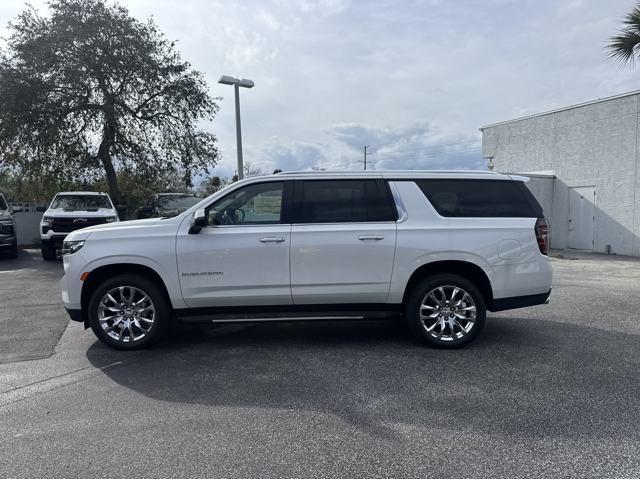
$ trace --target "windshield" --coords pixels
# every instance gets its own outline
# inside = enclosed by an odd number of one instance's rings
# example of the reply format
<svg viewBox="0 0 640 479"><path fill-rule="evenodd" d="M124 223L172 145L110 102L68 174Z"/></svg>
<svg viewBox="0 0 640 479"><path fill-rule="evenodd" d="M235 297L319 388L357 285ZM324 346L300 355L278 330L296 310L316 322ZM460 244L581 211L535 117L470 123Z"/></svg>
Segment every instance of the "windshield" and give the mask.
<svg viewBox="0 0 640 479"><path fill-rule="evenodd" d="M0 210L7 210L8 208L3 196L1 194L0 196Z"/></svg>
<svg viewBox="0 0 640 479"><path fill-rule="evenodd" d="M80 210L89 211L96 210L100 208L107 208L111 209L112 205L108 197L104 195L58 195L53 201L51 208L55 209L59 209L61 208L68 211L73 211Z"/></svg>
<svg viewBox="0 0 640 479"><path fill-rule="evenodd" d="M182 212L201 201L201 199L191 195L177 196L160 196L157 203L158 209L162 212Z"/></svg>

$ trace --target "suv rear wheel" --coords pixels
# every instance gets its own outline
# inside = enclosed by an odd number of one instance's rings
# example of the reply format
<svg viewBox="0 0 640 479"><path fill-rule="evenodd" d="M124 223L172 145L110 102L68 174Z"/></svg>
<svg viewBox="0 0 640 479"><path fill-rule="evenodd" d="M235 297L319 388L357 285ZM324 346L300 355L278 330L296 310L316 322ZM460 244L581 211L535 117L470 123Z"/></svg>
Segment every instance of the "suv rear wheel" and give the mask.
<svg viewBox="0 0 640 479"><path fill-rule="evenodd" d="M486 308L483 296L475 285L465 278L454 274L440 274L424 278L412 289L405 312L409 327L416 336L424 342L432 346L440 348L454 348L463 346L473 340L482 329L486 318Z"/></svg>
<svg viewBox="0 0 640 479"><path fill-rule="evenodd" d="M132 350L145 348L158 341L165 334L169 321L169 305L162 291L158 285L144 277L132 274L124 274L108 279L98 286L92 295L88 305L88 311L89 323L96 336L102 341L113 348L124 350Z"/></svg>

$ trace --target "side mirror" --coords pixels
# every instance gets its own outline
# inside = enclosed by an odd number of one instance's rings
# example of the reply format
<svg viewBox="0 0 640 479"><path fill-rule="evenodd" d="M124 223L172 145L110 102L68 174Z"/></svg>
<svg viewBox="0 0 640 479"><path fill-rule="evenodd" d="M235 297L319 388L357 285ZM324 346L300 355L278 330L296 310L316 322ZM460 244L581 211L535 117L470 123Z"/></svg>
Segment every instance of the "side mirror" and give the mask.
<svg viewBox="0 0 640 479"><path fill-rule="evenodd" d="M36 209L35 207L36 212L40 212L43 213L47 210L47 206L45 206L39 205L41 206L36 206Z"/></svg>
<svg viewBox="0 0 640 479"><path fill-rule="evenodd" d="M11 206L10 209L10 211L12 214L21 212L23 211L23 207L21 206Z"/></svg>
<svg viewBox="0 0 640 479"><path fill-rule="evenodd" d="M203 228L207 226L207 215L205 209L200 209L195 211L192 218L191 222L191 226L189 230L189 234L198 234L201 230Z"/></svg>

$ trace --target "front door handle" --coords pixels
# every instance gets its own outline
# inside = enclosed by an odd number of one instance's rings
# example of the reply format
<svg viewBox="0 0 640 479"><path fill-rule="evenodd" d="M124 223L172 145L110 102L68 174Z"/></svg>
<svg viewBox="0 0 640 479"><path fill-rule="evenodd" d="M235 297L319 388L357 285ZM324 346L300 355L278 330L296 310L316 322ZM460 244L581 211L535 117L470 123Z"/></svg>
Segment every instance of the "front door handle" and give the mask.
<svg viewBox="0 0 640 479"><path fill-rule="evenodd" d="M259 241L262 243L280 243L285 241L285 238L283 237L264 237L259 239Z"/></svg>
<svg viewBox="0 0 640 479"><path fill-rule="evenodd" d="M362 241L372 240L376 241L383 240L384 238L384 236L380 235L360 235L359 237L358 235L358 239Z"/></svg>

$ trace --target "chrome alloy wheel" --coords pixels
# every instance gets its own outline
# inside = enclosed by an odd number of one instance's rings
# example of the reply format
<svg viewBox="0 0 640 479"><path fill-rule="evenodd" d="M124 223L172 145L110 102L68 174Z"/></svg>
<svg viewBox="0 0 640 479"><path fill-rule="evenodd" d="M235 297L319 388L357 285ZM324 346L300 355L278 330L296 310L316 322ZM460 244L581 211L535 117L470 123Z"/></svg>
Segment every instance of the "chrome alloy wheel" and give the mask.
<svg viewBox="0 0 640 479"><path fill-rule="evenodd" d="M452 341L461 339L473 329L477 314L475 302L469 293L457 286L447 285L435 288L427 293L420 304L420 320L425 330L434 338L441 341Z"/></svg>
<svg viewBox="0 0 640 479"><path fill-rule="evenodd" d="M112 289L103 295L98 306L98 314L99 324L110 337L120 342L129 343L140 340L147 335L153 326L156 313L154 304L148 295L140 289L130 286L120 286Z"/></svg>

